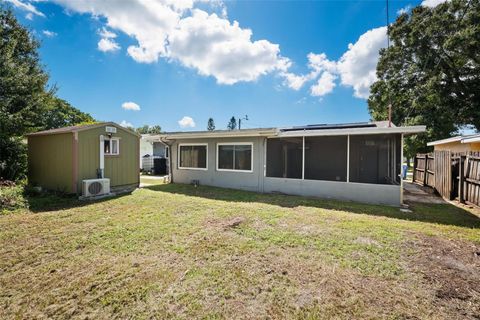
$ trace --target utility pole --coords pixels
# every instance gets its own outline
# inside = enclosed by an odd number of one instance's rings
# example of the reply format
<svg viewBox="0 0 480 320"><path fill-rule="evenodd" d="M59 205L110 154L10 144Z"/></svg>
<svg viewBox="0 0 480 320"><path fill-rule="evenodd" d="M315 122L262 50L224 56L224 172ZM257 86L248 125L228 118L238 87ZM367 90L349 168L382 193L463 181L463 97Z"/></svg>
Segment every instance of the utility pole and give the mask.
<svg viewBox="0 0 480 320"><path fill-rule="evenodd" d="M244 120L248 121L249 119L248 120L248 115L247 116L246 114L244 118L240 118L239 116L238 127L239 131L241 128L241 121Z"/></svg>

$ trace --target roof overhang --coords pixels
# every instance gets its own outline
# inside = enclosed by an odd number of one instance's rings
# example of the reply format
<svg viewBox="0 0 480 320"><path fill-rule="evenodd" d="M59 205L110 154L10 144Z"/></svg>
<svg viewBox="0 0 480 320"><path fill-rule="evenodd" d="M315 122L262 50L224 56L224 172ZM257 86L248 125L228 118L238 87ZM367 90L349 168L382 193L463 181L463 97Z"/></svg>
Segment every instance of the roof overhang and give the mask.
<svg viewBox="0 0 480 320"><path fill-rule="evenodd" d="M426 131L426 126L408 126L404 127L371 127L361 128L339 129L315 130L295 131L291 131L281 132L277 137L292 137L315 136L328 136L351 135L362 135L385 134L402 134L407 135L421 133Z"/></svg>
<svg viewBox="0 0 480 320"><path fill-rule="evenodd" d="M478 135L475 135L463 138L461 141L461 143L475 143L480 142L480 134L476 134Z"/></svg>
<svg viewBox="0 0 480 320"><path fill-rule="evenodd" d="M438 140L430 142L427 143L427 146L432 146L457 142L464 143L469 143L480 142L480 134L474 134L476 135L458 136L457 136L445 139Z"/></svg>
<svg viewBox="0 0 480 320"><path fill-rule="evenodd" d="M175 140L194 139L217 138L242 137L292 137L315 136L329 136L352 135L390 134L402 134L407 135L421 133L426 131L426 126L409 126L407 127L373 127L359 128L337 129L306 130L290 131L281 131L281 129L272 128L266 129L254 129L223 131L218 131L186 132L168 133L156 135L142 136L142 139L149 141Z"/></svg>
<svg viewBox="0 0 480 320"><path fill-rule="evenodd" d="M182 132L168 133L156 135L152 135L143 138L149 141L174 140L179 139L195 139L216 138L243 137L273 136L277 134L278 130L274 128L270 128L268 129L257 129L234 130L224 131L212 131L190 132Z"/></svg>

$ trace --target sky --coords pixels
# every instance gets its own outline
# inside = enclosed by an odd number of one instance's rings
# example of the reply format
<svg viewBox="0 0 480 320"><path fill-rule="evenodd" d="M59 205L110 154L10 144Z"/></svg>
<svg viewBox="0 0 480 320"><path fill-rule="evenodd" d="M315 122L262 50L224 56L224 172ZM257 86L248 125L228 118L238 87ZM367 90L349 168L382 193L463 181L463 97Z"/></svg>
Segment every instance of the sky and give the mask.
<svg viewBox="0 0 480 320"><path fill-rule="evenodd" d="M206 130L208 118L213 117L217 129L225 129L230 118L249 117L242 121L242 128L271 127L325 123L339 123L369 121L367 102L370 85L376 80L375 69L379 50L386 45L386 4L385 0L357 1L317 1L125 0L0 0L9 3L22 24L28 27L41 42L40 53L42 62L50 75L50 85L58 87L58 96L100 121L112 121L128 126L159 125L166 131ZM435 6L443 0L389 1L390 20L418 5Z"/></svg>

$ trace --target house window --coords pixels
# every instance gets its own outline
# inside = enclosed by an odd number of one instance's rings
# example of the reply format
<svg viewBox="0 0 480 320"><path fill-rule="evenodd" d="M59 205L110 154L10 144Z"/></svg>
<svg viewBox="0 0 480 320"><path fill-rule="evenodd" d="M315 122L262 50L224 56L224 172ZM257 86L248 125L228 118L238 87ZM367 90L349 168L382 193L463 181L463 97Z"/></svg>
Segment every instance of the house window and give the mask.
<svg viewBox="0 0 480 320"><path fill-rule="evenodd" d="M117 138L112 138L104 140L104 154L107 155L119 155L119 139Z"/></svg>
<svg viewBox="0 0 480 320"><path fill-rule="evenodd" d="M234 171L251 172L252 168L253 144L251 143L218 143L217 146L217 170L222 171Z"/></svg>
<svg viewBox="0 0 480 320"><path fill-rule="evenodd" d="M266 162L267 166L266 175L268 177L291 178L302 179L302 167L303 145L303 137L294 137L292 138L273 138L267 140L267 149Z"/></svg>
<svg viewBox="0 0 480 320"><path fill-rule="evenodd" d="M207 170L207 144L179 144L179 158L178 165L179 169L188 169Z"/></svg>

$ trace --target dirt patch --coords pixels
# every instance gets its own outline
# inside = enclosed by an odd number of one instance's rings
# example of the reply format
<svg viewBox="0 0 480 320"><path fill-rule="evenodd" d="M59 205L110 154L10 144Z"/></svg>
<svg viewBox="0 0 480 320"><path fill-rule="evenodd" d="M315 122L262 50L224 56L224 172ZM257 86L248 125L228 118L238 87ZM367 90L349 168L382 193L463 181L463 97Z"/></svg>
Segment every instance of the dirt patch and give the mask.
<svg viewBox="0 0 480 320"><path fill-rule="evenodd" d="M230 218L216 219L207 219L204 223L206 226L215 228L216 229L220 229L225 231L238 228L240 225L246 222L246 218L244 217L228 217Z"/></svg>
<svg viewBox="0 0 480 320"><path fill-rule="evenodd" d="M480 249L478 245L469 242L448 240L435 237L416 235L416 239L409 242L410 250L414 252L408 259L409 268L422 275L424 285L430 287L432 291L432 295L436 305L454 318L460 314L465 318L476 319L480 319L480 257L477 253Z"/></svg>

